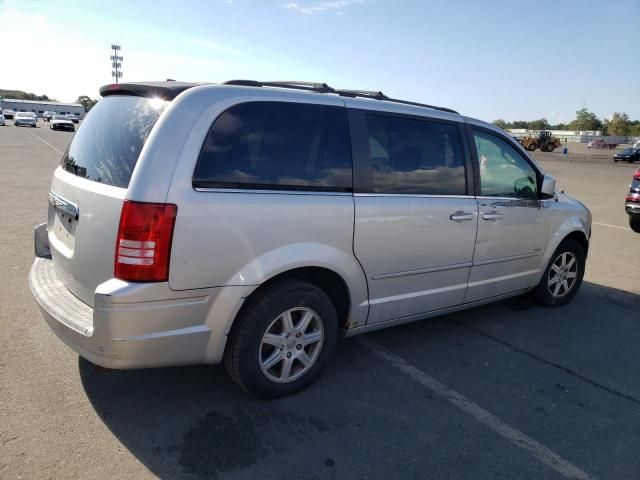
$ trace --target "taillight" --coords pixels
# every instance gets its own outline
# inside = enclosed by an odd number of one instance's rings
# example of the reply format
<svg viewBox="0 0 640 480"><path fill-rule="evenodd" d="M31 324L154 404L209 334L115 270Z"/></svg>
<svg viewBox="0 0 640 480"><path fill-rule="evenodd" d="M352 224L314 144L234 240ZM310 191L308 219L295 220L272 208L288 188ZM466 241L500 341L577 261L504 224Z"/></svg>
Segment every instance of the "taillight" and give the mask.
<svg viewBox="0 0 640 480"><path fill-rule="evenodd" d="M115 277L124 280L138 282L159 282L168 280L171 245L177 209L177 205L169 204L138 202L125 200L122 208L116 245L115 266Z"/></svg>
<svg viewBox="0 0 640 480"><path fill-rule="evenodd" d="M640 202L640 194L636 193L632 194L630 194L626 196L626 201L629 202Z"/></svg>
<svg viewBox="0 0 640 480"><path fill-rule="evenodd" d="M638 168L634 174L633 179L636 180L640 180L640 168Z"/></svg>

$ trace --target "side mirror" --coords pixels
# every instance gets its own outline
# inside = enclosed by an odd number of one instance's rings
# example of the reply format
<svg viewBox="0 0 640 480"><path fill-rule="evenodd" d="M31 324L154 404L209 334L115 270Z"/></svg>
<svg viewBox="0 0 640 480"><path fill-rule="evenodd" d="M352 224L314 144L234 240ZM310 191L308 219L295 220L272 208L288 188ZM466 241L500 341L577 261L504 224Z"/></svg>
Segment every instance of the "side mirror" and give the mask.
<svg viewBox="0 0 640 480"><path fill-rule="evenodd" d="M556 181L554 177L549 175L545 175L543 179L542 185L540 193L541 193L540 198L551 198L554 196L556 184Z"/></svg>

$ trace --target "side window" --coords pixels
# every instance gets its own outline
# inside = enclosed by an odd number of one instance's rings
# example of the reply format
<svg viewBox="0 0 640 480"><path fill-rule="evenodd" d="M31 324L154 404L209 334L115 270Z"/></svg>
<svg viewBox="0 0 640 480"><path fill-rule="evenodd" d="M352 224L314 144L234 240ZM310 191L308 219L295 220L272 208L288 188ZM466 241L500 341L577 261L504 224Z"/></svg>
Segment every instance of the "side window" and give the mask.
<svg viewBox="0 0 640 480"><path fill-rule="evenodd" d="M533 168L513 146L497 136L485 132L473 130L480 168L481 196L490 196L524 198L538 198L536 173Z"/></svg>
<svg viewBox="0 0 640 480"><path fill-rule="evenodd" d="M234 106L222 113L214 122L205 141L194 173L193 184L197 187L226 188L286 189L320 190L329 191L352 191L352 165L350 140L346 108L340 107L280 102L250 102Z"/></svg>
<svg viewBox="0 0 640 480"><path fill-rule="evenodd" d="M466 191L465 163L458 128L455 124L398 117L366 114L369 139L369 147L372 169L372 191L378 193L450 195L465 195Z"/></svg>

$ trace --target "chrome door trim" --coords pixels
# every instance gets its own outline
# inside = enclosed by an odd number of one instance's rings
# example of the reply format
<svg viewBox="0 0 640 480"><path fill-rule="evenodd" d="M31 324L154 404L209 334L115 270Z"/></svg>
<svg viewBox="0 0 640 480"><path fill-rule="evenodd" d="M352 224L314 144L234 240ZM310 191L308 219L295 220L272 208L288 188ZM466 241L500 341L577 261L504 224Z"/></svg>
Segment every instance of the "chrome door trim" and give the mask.
<svg viewBox="0 0 640 480"><path fill-rule="evenodd" d="M446 198L472 199L476 198L472 195L443 195L421 194L386 193L354 193L353 196L356 197L396 197L401 198L401 197L424 198Z"/></svg>
<svg viewBox="0 0 640 480"><path fill-rule="evenodd" d="M376 275L372 276L372 280L376 280L414 275L437 272L464 268L468 268L472 266L472 262L466 262L464 263L454 264L448 265L414 270L397 272Z"/></svg>
<svg viewBox="0 0 640 480"><path fill-rule="evenodd" d="M506 262L514 260L524 259L542 255L542 251L537 251L535 252L505 257L501 257L493 259L486 260L473 262L473 266L479 266L492 264Z"/></svg>
<svg viewBox="0 0 640 480"><path fill-rule="evenodd" d="M467 284L469 288L493 283L503 281L536 274L540 272L539 268L538 269L530 270L514 274L506 275L498 277L493 277L488 279L471 282Z"/></svg>
<svg viewBox="0 0 640 480"><path fill-rule="evenodd" d="M214 188L194 187L195 192L212 193L221 193L244 194L266 194L289 195L311 195L334 196L352 196L352 192L341 192L319 191L301 190L271 189L243 189L221 188Z"/></svg>
<svg viewBox="0 0 640 480"><path fill-rule="evenodd" d="M48 195L48 200L50 205L55 209L72 217L77 221L79 217L79 213L78 206L67 200L61 196L52 191L50 191Z"/></svg>
<svg viewBox="0 0 640 480"><path fill-rule="evenodd" d="M419 297L440 293L464 289L468 288L466 283L462 283L460 284L452 285L438 288L420 291L401 294L384 297L376 298L370 301L370 305L374 305L382 303L394 302Z"/></svg>

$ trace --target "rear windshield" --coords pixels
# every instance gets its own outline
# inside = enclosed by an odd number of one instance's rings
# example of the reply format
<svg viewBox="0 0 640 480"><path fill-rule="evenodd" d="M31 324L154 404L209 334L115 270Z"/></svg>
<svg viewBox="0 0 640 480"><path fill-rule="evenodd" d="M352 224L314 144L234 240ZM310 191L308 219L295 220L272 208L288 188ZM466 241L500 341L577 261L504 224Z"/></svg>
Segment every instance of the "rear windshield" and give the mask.
<svg viewBox="0 0 640 480"><path fill-rule="evenodd" d="M62 168L78 176L94 181L122 188L128 187L131 176L142 148L155 123L168 103L143 97L125 96L110 96L98 102L86 117L74 137L61 163Z"/></svg>

